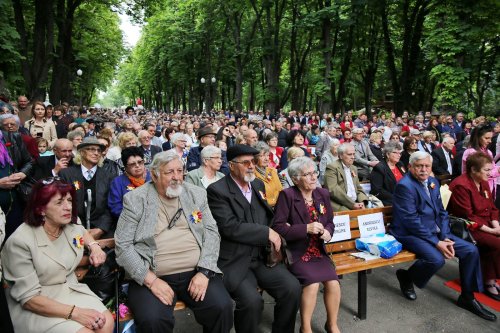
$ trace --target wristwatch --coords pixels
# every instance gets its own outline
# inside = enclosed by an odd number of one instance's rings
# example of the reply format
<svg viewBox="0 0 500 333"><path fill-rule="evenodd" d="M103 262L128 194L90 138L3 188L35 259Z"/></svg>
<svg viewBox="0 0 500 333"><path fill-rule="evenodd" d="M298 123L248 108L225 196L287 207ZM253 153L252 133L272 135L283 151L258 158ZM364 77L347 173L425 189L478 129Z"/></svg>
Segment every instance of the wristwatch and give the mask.
<svg viewBox="0 0 500 333"><path fill-rule="evenodd" d="M197 270L198 272L203 274L204 275L209 279L210 279L215 276L216 273L208 269L200 267L198 267Z"/></svg>

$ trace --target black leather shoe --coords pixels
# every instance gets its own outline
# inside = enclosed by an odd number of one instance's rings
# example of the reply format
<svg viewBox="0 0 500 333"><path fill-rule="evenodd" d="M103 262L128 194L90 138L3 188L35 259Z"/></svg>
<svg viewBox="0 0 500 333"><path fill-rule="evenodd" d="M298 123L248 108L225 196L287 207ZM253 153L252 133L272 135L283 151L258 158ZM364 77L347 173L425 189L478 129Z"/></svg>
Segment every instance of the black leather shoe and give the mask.
<svg viewBox="0 0 500 333"><path fill-rule="evenodd" d="M487 289L486 291L485 289L484 294L493 299L497 301L500 301L500 294L494 294L490 292Z"/></svg>
<svg viewBox="0 0 500 333"><path fill-rule="evenodd" d="M416 300L417 298L416 292L415 292L413 284L409 275L408 271L401 269L400 269L396 271L396 275L399 282L401 291L405 298L409 300Z"/></svg>
<svg viewBox="0 0 500 333"><path fill-rule="evenodd" d="M496 321L497 318L496 315L487 310L475 299L473 299L469 301L462 297L462 295L458 297L457 304L457 305L462 308L469 311L486 320L492 321Z"/></svg>

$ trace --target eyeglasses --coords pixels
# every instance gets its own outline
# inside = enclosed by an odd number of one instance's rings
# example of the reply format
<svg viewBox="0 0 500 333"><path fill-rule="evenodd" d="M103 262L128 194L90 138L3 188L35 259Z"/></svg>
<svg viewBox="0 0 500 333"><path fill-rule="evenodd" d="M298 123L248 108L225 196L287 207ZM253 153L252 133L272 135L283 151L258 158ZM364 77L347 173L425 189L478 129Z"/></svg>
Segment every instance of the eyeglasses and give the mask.
<svg viewBox="0 0 500 333"><path fill-rule="evenodd" d="M127 167L133 167L131 168L143 166L145 163L145 161L144 160L140 160L138 161L137 161L133 163L129 163L128 162Z"/></svg>
<svg viewBox="0 0 500 333"><path fill-rule="evenodd" d="M313 171L308 173L306 173L299 176L310 178L317 177L319 176L319 172L317 171Z"/></svg>
<svg viewBox="0 0 500 333"><path fill-rule="evenodd" d="M100 148L84 148L85 151L93 153L102 153L102 149Z"/></svg>
<svg viewBox="0 0 500 333"><path fill-rule="evenodd" d="M255 165L255 164L254 160L235 161L234 160L230 162L232 163L235 163L244 165L244 167L248 167L247 168L251 166L251 165Z"/></svg>
<svg viewBox="0 0 500 333"><path fill-rule="evenodd" d="M180 217L180 216L183 211L182 207L181 209L180 207L176 212L173 217L170 221L168 225L168 229L170 229L174 227L177 221Z"/></svg>
<svg viewBox="0 0 500 333"><path fill-rule="evenodd" d="M55 182L56 181L62 181L62 179L60 177L56 176L54 177L49 177L41 180L41 183L44 185L49 185Z"/></svg>

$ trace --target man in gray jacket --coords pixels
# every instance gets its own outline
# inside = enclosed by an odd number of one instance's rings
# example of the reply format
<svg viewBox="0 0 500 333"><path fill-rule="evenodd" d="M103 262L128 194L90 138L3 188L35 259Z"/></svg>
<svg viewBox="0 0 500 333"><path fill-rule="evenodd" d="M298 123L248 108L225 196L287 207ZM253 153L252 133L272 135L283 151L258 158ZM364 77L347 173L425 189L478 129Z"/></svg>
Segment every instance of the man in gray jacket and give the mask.
<svg viewBox="0 0 500 333"><path fill-rule="evenodd" d="M182 301L195 313L196 320L204 327L204 332L229 332L233 322L231 299L222 282L221 270L216 266L219 255L220 239L217 226L208 206L205 189L183 182L184 167L181 159L175 151L167 151L156 155L151 165L152 183L147 183L124 196L123 208L115 235L117 261L133 280L129 286L129 304L134 316L135 322L140 332L173 332L175 322L173 312L177 298Z"/></svg>
<svg viewBox="0 0 500 333"><path fill-rule="evenodd" d="M379 161L375 155L373 154L369 145L364 139L364 132L363 128L356 128L352 130L353 138L352 143L355 148L355 157L354 164L358 170L359 177L360 181L367 180L370 174L373 167L379 163Z"/></svg>

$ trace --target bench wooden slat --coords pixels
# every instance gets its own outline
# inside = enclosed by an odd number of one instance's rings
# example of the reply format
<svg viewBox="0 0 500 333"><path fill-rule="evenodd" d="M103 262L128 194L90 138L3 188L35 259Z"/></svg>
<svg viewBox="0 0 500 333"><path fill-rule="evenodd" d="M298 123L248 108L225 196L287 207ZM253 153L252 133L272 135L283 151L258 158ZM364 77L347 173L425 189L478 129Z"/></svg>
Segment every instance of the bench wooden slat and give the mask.
<svg viewBox="0 0 500 333"><path fill-rule="evenodd" d="M347 261L347 262L343 259L341 260L339 265L337 265L336 254L331 256L332 260L336 263L336 268L337 274L341 275L346 274L357 272L363 270L373 269L389 265L401 263L415 260L416 258L415 254L405 250L404 250L398 254L390 259L378 259L367 261L360 259L354 258L354 261Z"/></svg>
<svg viewBox="0 0 500 333"><path fill-rule="evenodd" d="M392 216L392 206L388 206L386 207L370 208L358 210L340 211L334 213L335 216L340 215L349 215L351 219L355 217L357 218L358 216L381 212L386 216Z"/></svg>
<svg viewBox="0 0 500 333"><path fill-rule="evenodd" d="M329 253L334 253L342 251L349 251L355 249L355 241L353 240L348 240L350 241L345 241L334 243L329 243L325 245L326 247L326 252Z"/></svg>

